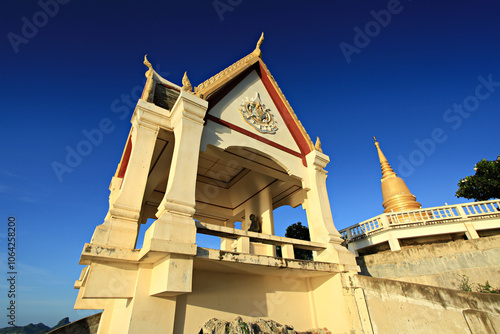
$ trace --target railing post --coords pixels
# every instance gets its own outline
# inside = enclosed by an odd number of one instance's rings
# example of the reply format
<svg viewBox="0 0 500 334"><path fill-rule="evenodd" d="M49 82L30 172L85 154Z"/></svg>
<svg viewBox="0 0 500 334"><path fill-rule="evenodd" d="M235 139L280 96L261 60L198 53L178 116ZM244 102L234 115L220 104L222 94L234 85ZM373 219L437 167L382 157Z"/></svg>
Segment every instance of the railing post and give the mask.
<svg viewBox="0 0 500 334"><path fill-rule="evenodd" d="M390 226L388 218L386 214L382 214L381 216L380 214L380 218L383 228L386 229L384 228L389 228Z"/></svg>
<svg viewBox="0 0 500 334"><path fill-rule="evenodd" d="M352 240L353 238L353 237L352 233L351 228L347 228L346 231L347 240L346 241L348 242Z"/></svg>
<svg viewBox="0 0 500 334"><path fill-rule="evenodd" d="M250 241L249 237L239 237L237 240L237 252L242 253L250 253Z"/></svg>
<svg viewBox="0 0 500 334"><path fill-rule="evenodd" d="M400 243L399 245L399 240L393 236L392 232L388 232L388 234L389 240L388 240L391 251L396 251L401 250ZM381 214L380 217L384 230L386 228L388 229L390 226L388 218L386 214Z"/></svg>
<svg viewBox="0 0 500 334"><path fill-rule="evenodd" d="M467 218L468 216L464 209L462 205L458 205L456 206L457 210L457 211L462 218Z"/></svg>
<svg viewBox="0 0 500 334"><path fill-rule="evenodd" d="M232 251L232 245L234 241L232 238L226 238L220 237L221 242L220 247L221 250L226 251ZM229 222L231 223L226 222L224 225L227 227L234 228L235 225L234 222Z"/></svg>
<svg viewBox="0 0 500 334"><path fill-rule="evenodd" d="M466 233L465 233L468 240L472 239L476 239L480 237L479 236L472 223L470 222L464 222L464 225L466 229ZM468 218L468 216L463 207L464 204L460 205L457 205L457 210L462 219Z"/></svg>
<svg viewBox="0 0 500 334"><path fill-rule="evenodd" d="M282 255L283 258L288 259L295 259L294 254L294 248L292 244L283 244L285 245L281 245Z"/></svg>

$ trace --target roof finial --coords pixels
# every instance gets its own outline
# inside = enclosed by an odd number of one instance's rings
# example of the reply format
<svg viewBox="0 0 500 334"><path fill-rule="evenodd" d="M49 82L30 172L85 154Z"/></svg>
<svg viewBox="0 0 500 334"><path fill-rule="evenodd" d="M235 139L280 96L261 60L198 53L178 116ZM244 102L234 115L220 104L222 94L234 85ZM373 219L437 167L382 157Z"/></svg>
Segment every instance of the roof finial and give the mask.
<svg viewBox="0 0 500 334"><path fill-rule="evenodd" d="M262 53L260 49L260 47L262 43L264 40L264 33L262 32L261 36L258 41L255 50L252 52L259 57L262 57Z"/></svg>
<svg viewBox="0 0 500 334"><path fill-rule="evenodd" d="M144 65L146 66L150 69L152 68L152 64L149 62L147 58L147 53L144 57Z"/></svg>
<svg viewBox="0 0 500 334"><path fill-rule="evenodd" d="M321 146L321 142L318 136L317 135L317 139L315 145L315 149L320 152L323 153Z"/></svg>
<svg viewBox="0 0 500 334"><path fill-rule="evenodd" d="M182 79L182 83L183 85L181 89L184 91L191 92L192 90L192 86L189 79L187 75L187 71L186 70Z"/></svg>

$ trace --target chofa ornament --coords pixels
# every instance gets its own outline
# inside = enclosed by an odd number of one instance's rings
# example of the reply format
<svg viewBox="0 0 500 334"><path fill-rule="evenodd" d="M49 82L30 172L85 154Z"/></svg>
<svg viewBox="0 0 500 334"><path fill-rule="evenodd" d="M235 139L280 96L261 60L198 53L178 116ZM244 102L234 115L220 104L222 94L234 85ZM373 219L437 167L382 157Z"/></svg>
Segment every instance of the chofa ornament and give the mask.
<svg viewBox="0 0 500 334"><path fill-rule="evenodd" d="M244 119L258 131L264 133L274 134L278 130L277 123L274 118L274 115L270 112L271 110L264 105L261 100L258 92L256 92L256 96L254 98L248 99L248 97L242 102L241 106L242 107L238 109L242 115Z"/></svg>

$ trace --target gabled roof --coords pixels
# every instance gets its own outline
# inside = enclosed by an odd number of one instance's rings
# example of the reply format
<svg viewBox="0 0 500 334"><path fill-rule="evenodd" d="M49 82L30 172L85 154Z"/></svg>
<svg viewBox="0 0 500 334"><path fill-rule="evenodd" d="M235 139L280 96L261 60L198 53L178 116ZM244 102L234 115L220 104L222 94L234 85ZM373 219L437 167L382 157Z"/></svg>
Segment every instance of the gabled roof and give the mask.
<svg viewBox="0 0 500 334"><path fill-rule="evenodd" d="M249 73L254 69L258 74L278 109L287 126L292 134L300 149L303 158L310 152L315 149L314 145L277 83L267 67L261 58L262 54L260 48L263 38L263 33L255 50L251 53L200 84L194 90L194 94L205 100L209 101L209 109L213 108L227 93Z"/></svg>
<svg viewBox="0 0 500 334"><path fill-rule="evenodd" d="M212 94L222 87L227 84L247 69L259 61L260 57L255 55L253 51L252 53L246 56L238 61L205 81L197 86L194 90L194 94L206 100L208 100Z"/></svg>

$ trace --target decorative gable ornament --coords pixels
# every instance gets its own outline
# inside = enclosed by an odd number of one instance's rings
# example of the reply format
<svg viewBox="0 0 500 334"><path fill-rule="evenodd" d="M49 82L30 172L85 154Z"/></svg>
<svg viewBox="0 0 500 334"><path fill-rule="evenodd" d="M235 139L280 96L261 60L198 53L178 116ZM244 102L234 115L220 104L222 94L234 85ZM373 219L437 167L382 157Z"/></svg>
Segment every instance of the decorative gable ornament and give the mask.
<svg viewBox="0 0 500 334"><path fill-rule="evenodd" d="M238 109L245 120L251 125L259 132L264 133L275 134L278 129L277 124L274 118L274 115L270 112L271 110L265 107L261 100L258 92L256 92L256 97L249 99L248 97L242 101L241 108Z"/></svg>

